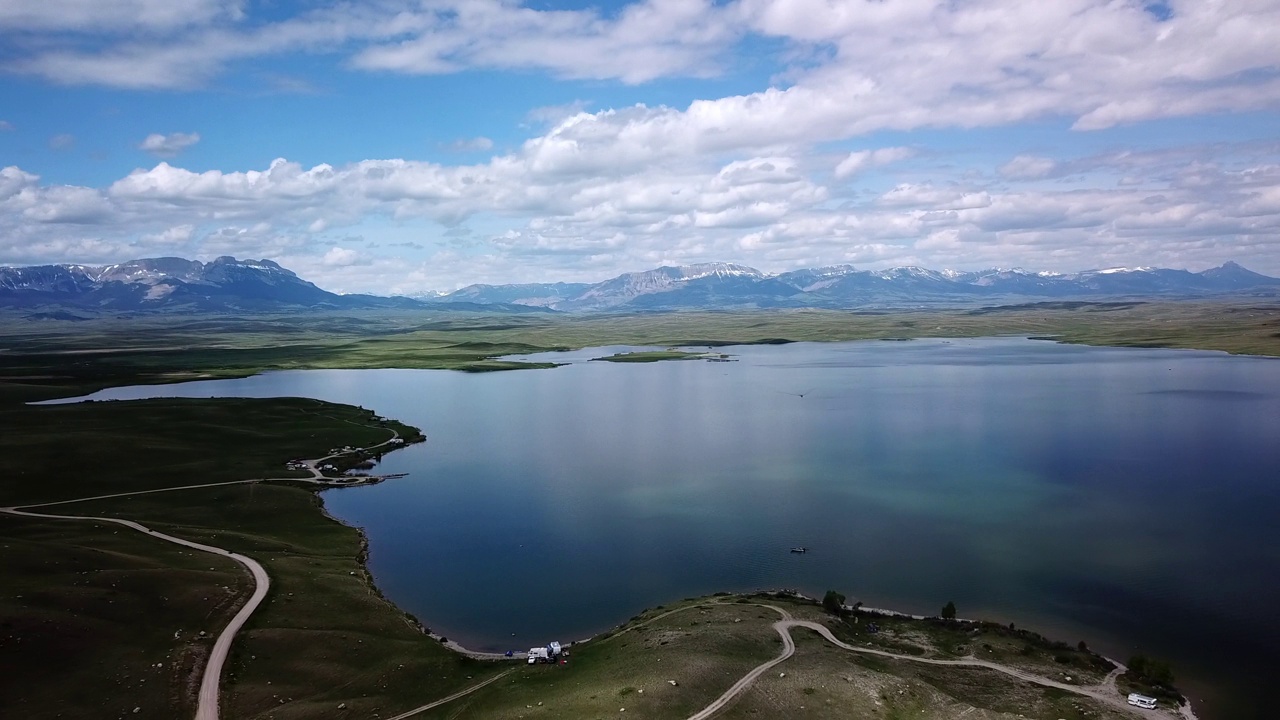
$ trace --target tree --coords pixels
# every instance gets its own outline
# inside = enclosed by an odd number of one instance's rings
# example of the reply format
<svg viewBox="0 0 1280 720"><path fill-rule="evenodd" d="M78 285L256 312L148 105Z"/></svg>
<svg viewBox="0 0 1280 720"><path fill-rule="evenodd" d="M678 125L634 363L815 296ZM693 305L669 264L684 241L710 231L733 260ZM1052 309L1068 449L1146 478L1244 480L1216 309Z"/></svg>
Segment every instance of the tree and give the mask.
<svg viewBox="0 0 1280 720"><path fill-rule="evenodd" d="M954 620L957 614L956 607L953 601L949 601L943 608L941 612L941 618L948 620Z"/></svg>
<svg viewBox="0 0 1280 720"><path fill-rule="evenodd" d="M839 615L843 613L844 604L846 599L844 595L833 590L828 590L825 594L822 601L822 605L825 610L833 614Z"/></svg>

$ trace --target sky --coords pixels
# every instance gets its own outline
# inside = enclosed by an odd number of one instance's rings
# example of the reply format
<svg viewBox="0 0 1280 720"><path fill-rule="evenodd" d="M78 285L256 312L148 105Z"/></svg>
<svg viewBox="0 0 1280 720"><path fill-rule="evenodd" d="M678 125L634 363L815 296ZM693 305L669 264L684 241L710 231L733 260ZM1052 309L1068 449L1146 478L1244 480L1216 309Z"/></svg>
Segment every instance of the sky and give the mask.
<svg viewBox="0 0 1280 720"><path fill-rule="evenodd" d="M386 294L455 289L473 283L596 281L629 271L706 261L740 262L770 273L838 263L873 269L907 265L966 270L999 267L1062 272L1140 265L1203 270L1229 260L1280 276L1280 0L640 0L633 2L527 0L5 0L0 5L0 265L107 264L147 256L270 258L330 291Z"/></svg>

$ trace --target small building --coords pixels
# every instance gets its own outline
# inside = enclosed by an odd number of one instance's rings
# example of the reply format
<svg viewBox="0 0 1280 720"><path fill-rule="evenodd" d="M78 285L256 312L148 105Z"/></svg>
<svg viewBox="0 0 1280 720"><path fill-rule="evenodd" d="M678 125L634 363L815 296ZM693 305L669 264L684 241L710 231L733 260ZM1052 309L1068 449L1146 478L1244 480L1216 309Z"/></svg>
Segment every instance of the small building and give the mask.
<svg viewBox="0 0 1280 720"><path fill-rule="evenodd" d="M1154 709L1158 699L1136 693L1129 693L1127 700L1128 704L1134 706L1146 709Z"/></svg>

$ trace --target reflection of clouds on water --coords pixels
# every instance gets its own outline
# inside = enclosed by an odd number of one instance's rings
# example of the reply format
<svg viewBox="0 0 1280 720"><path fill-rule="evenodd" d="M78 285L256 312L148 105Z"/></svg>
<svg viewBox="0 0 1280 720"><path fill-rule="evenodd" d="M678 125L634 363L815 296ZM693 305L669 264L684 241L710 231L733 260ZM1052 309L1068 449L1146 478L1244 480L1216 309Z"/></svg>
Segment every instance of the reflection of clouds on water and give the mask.
<svg viewBox="0 0 1280 720"><path fill-rule="evenodd" d="M324 494L327 510L370 535L371 568L387 595L434 627L479 648L501 643L515 630L523 637L582 637L612 625L645 607L713 590L795 587L818 595L830 587L870 603L929 613L947 599L1025 624L1032 619L1122 655L1136 647L1174 659L1191 676L1214 667L1197 659L1246 642L1239 634L1280 639L1280 621L1262 599L1276 596L1280 549L1273 526L1280 513L1280 489L1271 480L1280 461L1280 416L1267 401L1280 396L1280 362L1217 353L1076 346L1012 338L728 347L735 363L688 361L633 364L590 362L591 358L648 348L608 347L528 357L572 364L561 368L472 375L441 370L285 371L244 379L105 391L97 397L176 395L304 396L362 405L425 430L428 443L385 456L379 471L411 473L402 480ZM1178 629L1190 617L1220 630L1214 646L1184 643ZM570 593L527 593L529 587L570 588ZM1255 667L1280 667L1274 649Z"/></svg>

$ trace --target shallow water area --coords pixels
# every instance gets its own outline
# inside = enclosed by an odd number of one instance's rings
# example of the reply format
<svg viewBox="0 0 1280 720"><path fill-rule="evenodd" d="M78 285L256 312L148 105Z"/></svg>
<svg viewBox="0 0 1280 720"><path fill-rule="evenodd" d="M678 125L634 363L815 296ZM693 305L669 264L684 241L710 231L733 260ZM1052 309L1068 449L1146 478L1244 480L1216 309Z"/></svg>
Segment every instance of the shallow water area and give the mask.
<svg viewBox="0 0 1280 720"><path fill-rule="evenodd" d="M371 569L387 596L435 630L477 648L502 650L581 638L618 623L646 607L713 591L788 587L819 595L830 587L869 604L931 615L953 599L963 615L1015 622L1072 643L1081 639L1121 660L1138 651L1172 660L1195 694L1210 700L1210 717L1265 717L1263 689L1280 668L1280 621L1273 608L1280 591L1280 484L1280 361L1207 352L1084 347L1015 338L716 347L739 362L674 361L644 364L589 362L594 358L638 348L596 348L528 357L569 364L555 369L477 374L415 370L287 371L240 379L106 390L94 399L172 396L302 396L360 405L424 429L429 442L389 454L375 472L410 474L384 484L324 492L329 512L369 532Z"/></svg>

